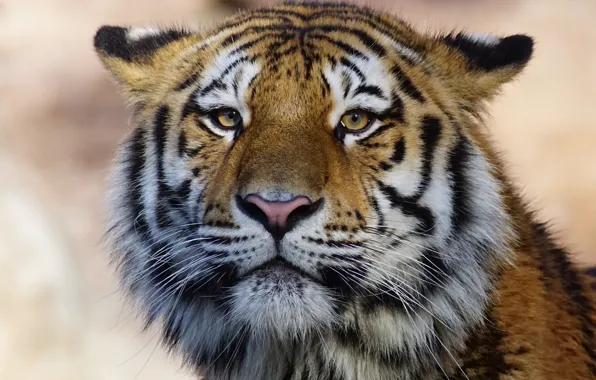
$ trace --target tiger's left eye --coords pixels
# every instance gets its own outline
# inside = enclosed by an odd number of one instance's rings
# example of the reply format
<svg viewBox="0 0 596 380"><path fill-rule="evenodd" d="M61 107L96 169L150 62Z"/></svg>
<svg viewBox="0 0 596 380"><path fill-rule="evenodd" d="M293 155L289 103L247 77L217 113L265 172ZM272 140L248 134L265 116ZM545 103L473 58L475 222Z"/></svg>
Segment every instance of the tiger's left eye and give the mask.
<svg viewBox="0 0 596 380"><path fill-rule="evenodd" d="M345 113L340 120L340 124L348 131L355 132L363 130L372 124L374 120L373 116L368 112L361 110L354 110Z"/></svg>
<svg viewBox="0 0 596 380"><path fill-rule="evenodd" d="M237 110L229 108L224 108L213 111L210 116L213 122L219 127L225 129L231 129L240 127L242 123L242 118L240 114Z"/></svg>

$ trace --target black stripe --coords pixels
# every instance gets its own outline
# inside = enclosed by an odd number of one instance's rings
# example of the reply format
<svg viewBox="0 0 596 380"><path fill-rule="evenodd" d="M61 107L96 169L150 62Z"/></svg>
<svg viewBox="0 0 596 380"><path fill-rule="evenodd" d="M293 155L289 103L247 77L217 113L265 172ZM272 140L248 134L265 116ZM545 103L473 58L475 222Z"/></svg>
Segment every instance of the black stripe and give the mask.
<svg viewBox="0 0 596 380"><path fill-rule="evenodd" d="M146 145L145 136L146 132L141 125L134 132L129 142L127 178L130 189L128 203L132 213L133 229L143 237L147 237L149 229L144 211L142 191L143 187L142 175L145 164Z"/></svg>
<svg viewBox="0 0 596 380"><path fill-rule="evenodd" d="M275 32L271 33L266 33L259 35L259 37L253 40L246 42L239 46L235 48L230 52L229 56L236 54L241 51L244 51L261 42L268 39L281 39L278 43L283 44L288 42L293 36L292 34L281 32Z"/></svg>
<svg viewBox="0 0 596 380"><path fill-rule="evenodd" d="M334 9L331 11L323 11L310 15L309 19L313 20L318 18L329 17L334 21L344 22L347 23L356 21L357 22L366 24L374 30L386 35L398 43L408 47L420 54L418 50L424 50L423 46L417 47L412 45L412 41L405 41L401 35L396 33L398 31L395 26L386 22L371 12L364 12L360 8L356 13L351 10L339 9ZM409 32L408 35L415 32L404 23L400 25Z"/></svg>
<svg viewBox="0 0 596 380"><path fill-rule="evenodd" d="M326 10L312 14L308 17L312 20L319 18L328 17L331 19L327 22L335 22L339 21L341 26L348 23L352 23L356 22L360 24L366 24L373 30L382 34L384 34L396 42L403 44L407 46L407 42L402 39L409 37L413 33L415 33L408 25L400 21L398 25L406 31L406 35L404 36L395 24L388 23L372 12L360 8L355 11L351 10L341 9Z"/></svg>
<svg viewBox="0 0 596 380"><path fill-rule="evenodd" d="M354 92L353 96L355 96L359 94L366 94L370 95L375 96L381 99L386 99L386 97L382 94L382 90L377 86L371 85L359 85Z"/></svg>
<svg viewBox="0 0 596 380"><path fill-rule="evenodd" d="M346 58L345 57L341 57L339 62L342 65L353 72L357 75L361 82L365 82L366 81L366 77L365 76L359 68L352 62Z"/></svg>
<svg viewBox="0 0 596 380"><path fill-rule="evenodd" d="M330 85L329 83L324 75L321 75L320 77L322 84L322 94L325 98L331 91Z"/></svg>
<svg viewBox="0 0 596 380"><path fill-rule="evenodd" d="M267 59L269 65L275 64L279 63L279 59L283 57L291 54L297 51L299 47L295 46L292 46L282 51L277 51L270 55Z"/></svg>
<svg viewBox="0 0 596 380"><path fill-rule="evenodd" d="M326 245L330 247L339 248L355 248L352 246L361 246L363 242L357 241L352 241L330 240L325 240L320 238L316 238L308 237L307 239L309 242L321 245Z"/></svg>
<svg viewBox="0 0 596 380"><path fill-rule="evenodd" d="M399 123L403 124L405 120L403 102L397 93L392 93L391 106L379 116L379 120L384 121L382 120L391 119Z"/></svg>
<svg viewBox="0 0 596 380"><path fill-rule="evenodd" d="M155 117L153 136L153 141L155 149L157 184L157 189L155 210L158 227L163 228L167 227L171 222L166 205L164 201L170 198L169 196L171 189L167 186L163 169L165 144L167 139L167 125L169 117L169 108L166 104L159 107Z"/></svg>
<svg viewBox="0 0 596 380"><path fill-rule="evenodd" d="M218 79L221 81L228 74L235 68L242 63L249 61L248 56L244 56L237 59L228 65L225 70L221 72Z"/></svg>
<svg viewBox="0 0 596 380"><path fill-rule="evenodd" d="M194 84L197 80L199 76L198 72L194 72L183 82L178 85L175 89L175 91L180 91L184 90Z"/></svg>
<svg viewBox="0 0 596 380"><path fill-rule="evenodd" d="M220 43L220 48L224 48L235 43L236 43L244 37L258 34L264 32L276 32L274 31L290 33L291 32L298 32L303 29L297 27L283 24L272 24L274 25L256 26L249 26L227 37Z"/></svg>
<svg viewBox="0 0 596 380"><path fill-rule="evenodd" d="M383 161L379 164L380 169L384 171L388 171L392 169L393 167L393 165L387 162Z"/></svg>
<svg viewBox="0 0 596 380"><path fill-rule="evenodd" d="M448 162L447 171L451 179L452 197L452 206L451 225L453 229L452 233L457 233L461 231L470 220L472 215L470 201L470 185L468 177L467 179L466 167L471 157L471 144L460 132L458 142L451 152Z"/></svg>
<svg viewBox="0 0 596 380"><path fill-rule="evenodd" d="M453 274L445 262L436 248L427 248L422 252L422 256L419 260L419 266L421 273L421 277L423 280L419 292L428 298L438 289L444 287L446 280Z"/></svg>
<svg viewBox="0 0 596 380"><path fill-rule="evenodd" d="M204 96L209 93L213 91L219 89L224 90L228 89L226 84L222 82L220 78L216 78L218 79L215 79L206 86L201 89L199 93L199 96Z"/></svg>
<svg viewBox="0 0 596 380"><path fill-rule="evenodd" d="M421 138L423 145L423 165L421 174L422 180L416 197L414 198L418 199L422 196L430 184L431 178L431 173L435 149L441 135L442 127L440 120L431 116L425 116L421 123L421 129L422 131Z"/></svg>
<svg viewBox="0 0 596 380"><path fill-rule="evenodd" d="M352 82L350 77L349 76L342 72L341 76L342 82L341 80L341 85L343 89L343 97L346 99L352 87Z"/></svg>
<svg viewBox="0 0 596 380"><path fill-rule="evenodd" d="M385 226L385 218L380 209L378 202L374 196L370 196L369 198L368 196L369 203L372 205L373 209L377 215L378 220L377 227L381 227Z"/></svg>
<svg viewBox="0 0 596 380"><path fill-rule="evenodd" d="M421 103L424 103L426 99L425 98L420 91L412 82L409 78L398 65L394 65L391 70L391 72L397 79L400 85L400 88L410 97L416 100Z"/></svg>
<svg viewBox="0 0 596 380"><path fill-rule="evenodd" d="M231 263L209 262L208 264L204 264L201 269L202 277L196 278L188 279L188 291L193 293L194 297L212 297L216 295L222 296L238 282L237 267ZM196 259L199 259L210 257L217 258L218 255L227 254L227 252L221 251L201 251L202 255Z"/></svg>
<svg viewBox="0 0 596 380"><path fill-rule="evenodd" d="M182 158L187 150L187 142L186 133L184 129L181 129L181 130L178 137L178 156Z"/></svg>
<svg viewBox="0 0 596 380"><path fill-rule="evenodd" d="M434 230L435 218L432 212L429 208L421 206L417 203L420 197L405 197L399 194L395 188L389 186L378 180L377 181L380 190L389 201L392 207L398 208L406 215L415 217L419 219L420 223L417 228L417 232L423 234L431 234Z"/></svg>
<svg viewBox="0 0 596 380"><path fill-rule="evenodd" d="M201 243L210 243L218 245L222 245L225 246L249 240L249 236L233 237L218 236L210 235L201 235ZM209 211L209 207L205 210L205 214Z"/></svg>
<svg viewBox="0 0 596 380"><path fill-rule="evenodd" d="M197 95L195 91L189 98L185 104L182 110L181 117L181 121L183 121L190 115L198 115L202 116L207 114L207 110L204 109L199 106L196 101Z"/></svg>
<svg viewBox="0 0 596 380"><path fill-rule="evenodd" d="M318 273L324 286L334 291L335 302L345 303L350 298L355 295L354 293L355 289L358 289L359 283L365 274L366 270L364 265L352 265L348 267L333 265L335 266L323 266L319 268Z"/></svg>
<svg viewBox="0 0 596 380"><path fill-rule="evenodd" d="M267 52L269 54L273 56L271 57L279 57L279 49L285 45L291 42L292 40L295 36L290 34L286 34L286 38L276 40L276 41L271 43L264 48Z"/></svg>
<svg viewBox="0 0 596 380"><path fill-rule="evenodd" d="M403 137L402 137L395 142L394 147L394 151L390 159L394 163L398 164L402 162L405 156L405 141Z"/></svg>
<svg viewBox="0 0 596 380"><path fill-rule="evenodd" d="M320 34L312 33L314 34L309 34L309 38L323 40L333 45L348 54L359 58L364 60L368 60L368 57L363 53L357 49L346 43L342 41L334 39L328 36Z"/></svg>
<svg viewBox="0 0 596 380"><path fill-rule="evenodd" d="M338 32L347 33L355 35L362 43L365 46L373 52L379 57L383 57L387 54L385 48L380 45L377 40L370 36L366 31L354 28L347 27L338 25L337 26L327 25L318 25L313 27L313 31L321 30L327 33Z"/></svg>

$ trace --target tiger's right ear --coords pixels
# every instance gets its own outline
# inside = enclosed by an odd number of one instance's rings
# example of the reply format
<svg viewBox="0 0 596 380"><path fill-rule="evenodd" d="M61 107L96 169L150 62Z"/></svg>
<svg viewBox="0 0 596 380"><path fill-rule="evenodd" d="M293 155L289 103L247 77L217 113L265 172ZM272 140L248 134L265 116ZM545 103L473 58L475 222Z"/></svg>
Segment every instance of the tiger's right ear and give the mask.
<svg viewBox="0 0 596 380"><path fill-rule="evenodd" d="M94 40L94 48L103 64L123 87L126 94L133 102L138 101L152 93L156 89L164 67L183 50L190 46L194 41L193 34L184 30L151 28L104 26L97 31Z"/></svg>

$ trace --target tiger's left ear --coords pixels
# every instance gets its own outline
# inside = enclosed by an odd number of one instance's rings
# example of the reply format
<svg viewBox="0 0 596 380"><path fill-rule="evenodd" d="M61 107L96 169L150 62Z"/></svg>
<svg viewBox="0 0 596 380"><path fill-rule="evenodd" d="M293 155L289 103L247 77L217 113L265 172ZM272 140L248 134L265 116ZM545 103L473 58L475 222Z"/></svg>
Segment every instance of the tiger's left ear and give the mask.
<svg viewBox="0 0 596 380"><path fill-rule="evenodd" d="M172 29L146 28L132 27L103 26L97 32L94 39L94 48L105 67L110 71L122 86L127 96L134 101L141 101L155 91L165 66L194 41L193 35L187 31Z"/></svg>
<svg viewBox="0 0 596 380"><path fill-rule="evenodd" d="M534 41L531 37L524 35L514 35L502 38L489 35L475 35L460 33L443 36L438 38L441 49L434 49L438 54L443 55L438 61L443 63L448 79L459 95L471 102L475 103L492 98L504 84L510 81L522 71L532 57Z"/></svg>

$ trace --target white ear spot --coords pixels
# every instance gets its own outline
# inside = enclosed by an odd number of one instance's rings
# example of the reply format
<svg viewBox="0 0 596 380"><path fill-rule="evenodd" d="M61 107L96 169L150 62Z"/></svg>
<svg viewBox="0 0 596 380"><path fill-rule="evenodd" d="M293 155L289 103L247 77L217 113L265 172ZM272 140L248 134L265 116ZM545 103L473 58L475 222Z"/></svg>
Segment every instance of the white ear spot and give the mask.
<svg viewBox="0 0 596 380"><path fill-rule="evenodd" d="M161 34L161 29L154 27L132 27L127 32L127 40L130 42L137 41L149 36L155 36Z"/></svg>
<svg viewBox="0 0 596 380"><path fill-rule="evenodd" d="M494 36L489 34L470 34L466 36L470 41L487 46L492 46L496 45L500 42L500 38Z"/></svg>

